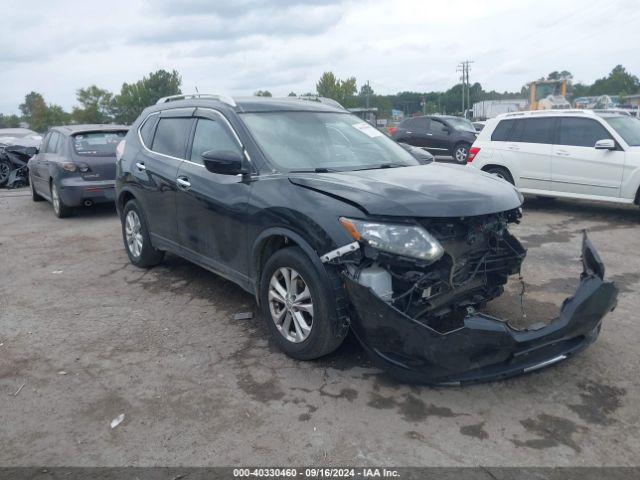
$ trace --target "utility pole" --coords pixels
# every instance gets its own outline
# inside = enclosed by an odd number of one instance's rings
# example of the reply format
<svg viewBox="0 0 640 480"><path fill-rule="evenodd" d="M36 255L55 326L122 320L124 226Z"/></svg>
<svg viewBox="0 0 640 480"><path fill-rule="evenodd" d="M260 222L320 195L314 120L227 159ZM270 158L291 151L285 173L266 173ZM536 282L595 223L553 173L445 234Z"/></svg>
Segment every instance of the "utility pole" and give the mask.
<svg viewBox="0 0 640 480"><path fill-rule="evenodd" d="M366 94L365 96L366 100L366 107L368 110L369 106L369 98L370 94L368 93L372 90L370 90L370 85L368 80L366 84L367 85Z"/></svg>
<svg viewBox="0 0 640 480"><path fill-rule="evenodd" d="M459 63L456 71L461 71L462 93L462 115L466 117L466 110L471 108L470 99L470 82L469 77L470 65L473 61L466 60ZM466 109L465 108L466 103Z"/></svg>

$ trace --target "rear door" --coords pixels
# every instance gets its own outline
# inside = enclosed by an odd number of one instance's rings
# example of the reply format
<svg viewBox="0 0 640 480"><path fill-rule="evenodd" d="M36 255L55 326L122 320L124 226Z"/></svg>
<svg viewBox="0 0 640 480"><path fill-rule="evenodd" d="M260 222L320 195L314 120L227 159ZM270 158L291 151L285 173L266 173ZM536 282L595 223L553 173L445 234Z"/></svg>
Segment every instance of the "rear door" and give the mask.
<svg viewBox="0 0 640 480"><path fill-rule="evenodd" d="M426 147L428 144L428 138L429 118L425 117L415 117L404 121L399 128L398 135L395 137L401 142L420 147Z"/></svg>
<svg viewBox="0 0 640 480"><path fill-rule="evenodd" d="M48 132L42 142L39 153L29 161L30 177L34 187L37 192L44 192L48 197L48 185L45 192L45 187L43 165L45 160L45 156L55 132ZM48 170L47 173L46 171L48 181Z"/></svg>
<svg viewBox="0 0 640 480"><path fill-rule="evenodd" d="M526 118L515 120L503 149L503 154L514 167L511 173L518 177L518 187L522 189L539 190L545 191L551 189L551 159L554 130L557 120L554 116L545 118Z"/></svg>
<svg viewBox="0 0 640 480"><path fill-rule="evenodd" d="M238 275L244 276L248 271L247 226L247 203L250 193L251 183L244 180L241 175L226 175L209 172L204 166L201 154L209 150L223 150L234 151L243 156L244 150L238 138L222 114L215 110L206 108L200 108L196 110L194 127L187 160L181 163L178 172L177 216L180 244L197 256L197 260L210 266L215 270L230 278L238 280Z"/></svg>
<svg viewBox="0 0 640 480"><path fill-rule="evenodd" d="M143 139L144 148L138 153L133 170L142 191L138 197L142 203L147 219L149 229L152 235L177 243L178 239L176 215L176 193L177 189L176 180L180 164L184 161L188 142L193 122L192 113L195 108L183 108L166 110L152 117L153 122L159 116L153 135L149 135L149 147Z"/></svg>
<svg viewBox="0 0 640 480"><path fill-rule="evenodd" d="M572 117L561 117L559 121L559 125L556 138L556 143L553 147L552 172L553 190L570 194L591 195L603 197L619 197L624 168L625 154L621 148L614 150L597 150L593 147L598 140L609 139L615 140L605 127L595 119Z"/></svg>

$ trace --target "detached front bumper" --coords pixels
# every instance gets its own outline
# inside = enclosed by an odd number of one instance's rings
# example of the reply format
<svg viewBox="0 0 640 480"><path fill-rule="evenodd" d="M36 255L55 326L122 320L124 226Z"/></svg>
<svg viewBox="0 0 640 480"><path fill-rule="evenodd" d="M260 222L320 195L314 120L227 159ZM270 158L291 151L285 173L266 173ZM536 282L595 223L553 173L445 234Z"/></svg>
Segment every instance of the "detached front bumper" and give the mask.
<svg viewBox="0 0 640 480"><path fill-rule="evenodd" d="M604 281L604 266L597 252L585 233L583 238L582 253L583 270L579 286L573 296L564 300L559 316L549 324L518 331L505 321L480 313L470 313L464 319L464 326L444 334L408 316L382 300L371 290L346 277L346 285L351 302L355 311L351 323L353 331L374 360L393 375L403 381L430 384L457 384L495 380L530 372L562 361L593 343L599 334L602 318L616 307L618 289L613 282Z"/></svg>

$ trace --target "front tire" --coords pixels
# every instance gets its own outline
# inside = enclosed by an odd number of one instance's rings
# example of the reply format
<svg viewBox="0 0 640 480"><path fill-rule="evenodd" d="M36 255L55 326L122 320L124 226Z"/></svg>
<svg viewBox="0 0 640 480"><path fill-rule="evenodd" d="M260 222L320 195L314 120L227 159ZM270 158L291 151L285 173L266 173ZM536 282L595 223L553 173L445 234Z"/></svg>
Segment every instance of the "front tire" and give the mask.
<svg viewBox="0 0 640 480"><path fill-rule="evenodd" d="M301 360L310 360L319 358L330 353L341 345L349 329L341 328L343 316L339 307L343 300L344 290L336 273L332 271L319 272L302 250L296 246L279 250L268 259L262 271L259 296L263 317L275 341L281 350L289 356Z"/></svg>
<svg viewBox="0 0 640 480"><path fill-rule="evenodd" d="M125 249L132 264L138 267L145 268L154 266L161 262L164 256L164 252L153 247L151 243L149 232L145 216L137 201L132 199L127 202L123 210L122 219L122 232Z"/></svg>
<svg viewBox="0 0 640 480"><path fill-rule="evenodd" d="M12 163L7 160L0 160L0 187L5 185L8 181L9 177L10 174L13 169L13 167Z"/></svg>
<svg viewBox="0 0 640 480"><path fill-rule="evenodd" d="M456 162L462 164L466 164L469 151L470 145L465 143L457 143L454 147L452 154L453 157Z"/></svg>
<svg viewBox="0 0 640 480"><path fill-rule="evenodd" d="M70 216L74 212L71 208L65 205L59 193L58 187L56 186L55 181L51 181L50 188L50 192L53 208L55 215L59 218L65 218Z"/></svg>

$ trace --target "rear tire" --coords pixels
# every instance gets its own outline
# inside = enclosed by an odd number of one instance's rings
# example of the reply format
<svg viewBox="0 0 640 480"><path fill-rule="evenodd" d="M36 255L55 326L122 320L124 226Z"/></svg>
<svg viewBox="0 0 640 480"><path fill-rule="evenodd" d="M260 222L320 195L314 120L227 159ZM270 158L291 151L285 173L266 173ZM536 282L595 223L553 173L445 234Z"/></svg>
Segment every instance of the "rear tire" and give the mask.
<svg viewBox="0 0 640 480"><path fill-rule="evenodd" d="M328 267L326 272L319 272L300 247L290 247L276 251L267 261L261 273L259 297L263 316L269 330L281 350L289 356L301 360L310 360L319 358L332 352L341 345L348 332L348 328L344 328L346 297L337 272Z"/></svg>
<svg viewBox="0 0 640 480"><path fill-rule="evenodd" d="M139 204L135 199L131 199L126 204L123 210L122 219L122 231L124 246L131 263L138 267L145 268L151 267L156 265L162 261L164 257L164 252L153 247L150 238L147 222L142 209Z"/></svg>
<svg viewBox="0 0 640 480"><path fill-rule="evenodd" d="M466 164L468 156L470 145L466 143L459 143L454 146L452 153L452 156L457 163L462 164Z"/></svg>
<svg viewBox="0 0 640 480"><path fill-rule="evenodd" d="M29 178L29 183L32 199L35 202L40 202L44 200L44 198L39 195L36 191L34 185L33 180L30 175Z"/></svg>
<svg viewBox="0 0 640 480"><path fill-rule="evenodd" d="M72 215L73 211L70 207L66 206L63 201L60 197L58 188L53 180L52 180L50 184L50 191L53 208L55 215L59 218L64 218L68 217Z"/></svg>
<svg viewBox="0 0 640 480"><path fill-rule="evenodd" d="M514 185L515 185L513 178L509 171L505 167L493 166L484 169L485 172L496 176L505 180Z"/></svg>

